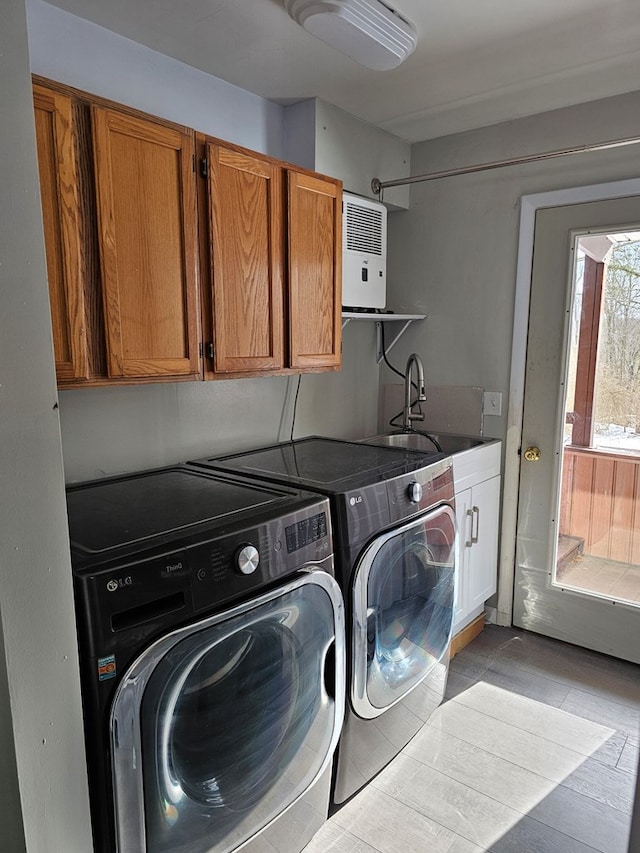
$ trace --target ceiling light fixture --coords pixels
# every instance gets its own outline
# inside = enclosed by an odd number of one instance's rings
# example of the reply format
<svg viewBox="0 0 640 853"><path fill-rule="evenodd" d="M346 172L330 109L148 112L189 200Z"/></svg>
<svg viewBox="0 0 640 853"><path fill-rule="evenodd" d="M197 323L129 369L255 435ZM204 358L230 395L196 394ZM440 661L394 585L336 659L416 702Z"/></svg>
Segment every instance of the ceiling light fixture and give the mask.
<svg viewBox="0 0 640 853"><path fill-rule="evenodd" d="M395 11L379 0L285 0L285 6L290 16L308 32L344 53L362 65L375 70L390 70L401 64L415 49L417 42L417 34L413 26Z"/></svg>

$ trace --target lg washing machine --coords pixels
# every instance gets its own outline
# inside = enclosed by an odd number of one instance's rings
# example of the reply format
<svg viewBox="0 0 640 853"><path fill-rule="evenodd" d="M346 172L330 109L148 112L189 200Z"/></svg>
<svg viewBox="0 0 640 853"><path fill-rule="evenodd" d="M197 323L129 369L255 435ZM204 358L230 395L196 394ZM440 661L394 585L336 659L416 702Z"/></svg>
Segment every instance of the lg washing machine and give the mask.
<svg viewBox="0 0 640 853"><path fill-rule="evenodd" d="M227 853L231 851L297 853L327 818L333 756L344 713L344 616L342 596L334 577L331 521L328 501L317 494L176 466L72 486L67 491L94 844L97 853Z"/></svg>

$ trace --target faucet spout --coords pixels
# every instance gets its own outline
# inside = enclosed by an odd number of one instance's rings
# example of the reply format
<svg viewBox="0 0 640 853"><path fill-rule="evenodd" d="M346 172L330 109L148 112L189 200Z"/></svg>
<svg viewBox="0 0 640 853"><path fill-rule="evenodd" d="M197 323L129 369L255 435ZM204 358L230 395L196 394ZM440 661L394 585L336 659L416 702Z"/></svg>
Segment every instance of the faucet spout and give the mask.
<svg viewBox="0 0 640 853"><path fill-rule="evenodd" d="M405 401L403 413L403 429L407 430L411 429L411 422L414 420L424 421L424 413L412 413L413 405L417 402L422 402L426 401L424 373L424 367L420 356L416 353L412 353L409 357L406 365L405 374ZM415 383L417 387L418 395L415 401L411 402L412 376L412 372L415 367L416 378Z"/></svg>

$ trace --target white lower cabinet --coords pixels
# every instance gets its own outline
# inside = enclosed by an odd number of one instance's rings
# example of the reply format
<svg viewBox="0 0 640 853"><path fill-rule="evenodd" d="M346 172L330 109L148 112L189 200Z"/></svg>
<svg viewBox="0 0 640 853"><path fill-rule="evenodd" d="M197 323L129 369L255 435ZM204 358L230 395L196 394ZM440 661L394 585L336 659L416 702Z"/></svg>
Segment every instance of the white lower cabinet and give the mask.
<svg viewBox="0 0 640 853"><path fill-rule="evenodd" d="M483 612L486 600L497 591L497 578L500 487L500 441L494 441L453 456L453 468L455 488L456 514L458 529L458 570L453 635L457 634Z"/></svg>

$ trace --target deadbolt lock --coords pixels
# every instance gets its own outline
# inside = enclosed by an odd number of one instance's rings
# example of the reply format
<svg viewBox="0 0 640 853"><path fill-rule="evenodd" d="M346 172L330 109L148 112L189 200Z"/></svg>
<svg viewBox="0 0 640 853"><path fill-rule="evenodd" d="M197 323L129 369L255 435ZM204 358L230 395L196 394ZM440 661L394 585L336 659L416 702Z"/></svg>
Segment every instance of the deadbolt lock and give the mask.
<svg viewBox="0 0 640 853"><path fill-rule="evenodd" d="M541 457L541 453L540 449L536 446L531 446L526 449L524 453L524 457L526 461L533 462L539 461Z"/></svg>

